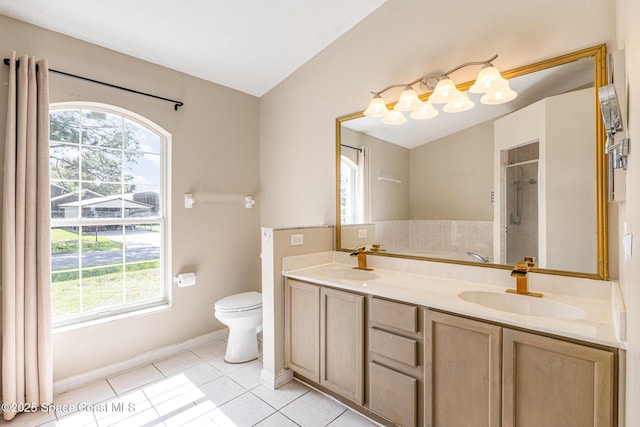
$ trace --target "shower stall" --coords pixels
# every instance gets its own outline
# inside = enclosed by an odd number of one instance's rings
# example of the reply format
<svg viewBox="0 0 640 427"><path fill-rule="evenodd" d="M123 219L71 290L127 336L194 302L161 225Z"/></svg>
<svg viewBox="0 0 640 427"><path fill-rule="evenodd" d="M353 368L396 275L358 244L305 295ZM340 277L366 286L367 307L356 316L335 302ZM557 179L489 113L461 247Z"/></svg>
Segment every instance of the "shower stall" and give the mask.
<svg viewBox="0 0 640 427"><path fill-rule="evenodd" d="M538 142L508 150L506 158L507 162L504 166L503 198L504 226L504 247L507 264L514 264L526 256L537 258L539 250L538 245L538 204Z"/></svg>

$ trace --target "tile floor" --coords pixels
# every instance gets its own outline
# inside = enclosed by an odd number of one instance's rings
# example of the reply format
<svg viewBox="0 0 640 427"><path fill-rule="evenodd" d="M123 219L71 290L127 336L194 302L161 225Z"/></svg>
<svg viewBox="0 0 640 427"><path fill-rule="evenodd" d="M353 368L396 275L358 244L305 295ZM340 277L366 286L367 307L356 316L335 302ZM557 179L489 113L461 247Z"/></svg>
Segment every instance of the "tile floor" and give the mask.
<svg viewBox="0 0 640 427"><path fill-rule="evenodd" d="M12 427L57 426L164 426L168 427L177 426L310 426L352 427L377 425L334 400L295 380L274 391L260 384L262 362L257 360L243 364L226 364L223 358L226 343L220 340L164 360L102 380L56 396L53 406L47 411L20 414L10 423L0 421L0 425L8 425Z"/></svg>

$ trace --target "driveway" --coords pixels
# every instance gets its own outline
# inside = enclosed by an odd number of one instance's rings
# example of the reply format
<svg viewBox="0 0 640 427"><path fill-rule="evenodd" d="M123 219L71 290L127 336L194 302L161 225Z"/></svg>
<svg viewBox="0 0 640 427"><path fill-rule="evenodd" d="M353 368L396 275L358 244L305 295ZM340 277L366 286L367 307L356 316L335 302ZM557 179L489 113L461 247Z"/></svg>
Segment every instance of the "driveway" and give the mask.
<svg viewBox="0 0 640 427"><path fill-rule="evenodd" d="M127 231L125 250L119 249L87 252L82 254L82 267L106 265L122 264L124 255L126 263L144 261L160 260L159 233L146 231ZM78 254L58 254L52 256L52 270L69 269L78 268ZM122 243L123 239L122 233L117 231L108 231L99 233L99 236Z"/></svg>

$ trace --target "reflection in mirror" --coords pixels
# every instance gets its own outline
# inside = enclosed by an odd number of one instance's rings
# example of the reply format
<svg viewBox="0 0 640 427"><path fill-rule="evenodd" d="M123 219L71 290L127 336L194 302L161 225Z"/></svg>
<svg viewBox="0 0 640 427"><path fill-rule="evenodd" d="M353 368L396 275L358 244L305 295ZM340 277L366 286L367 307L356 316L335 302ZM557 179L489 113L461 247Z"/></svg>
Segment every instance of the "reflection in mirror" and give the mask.
<svg viewBox="0 0 640 427"><path fill-rule="evenodd" d="M512 265L525 256L534 256L539 269L573 275L606 278L606 216L602 199L604 181L601 151L603 140L600 119L596 107L596 90L603 82L604 45L504 73L518 96L512 103L490 106L476 102L477 107L464 113L450 114L442 112L432 120L409 120L399 127L382 124L379 119L355 114L337 120L339 182L337 186L339 209L337 247L346 249L379 243L385 254L489 265ZM468 93L472 101L480 95ZM470 83L458 87L467 89Z"/></svg>

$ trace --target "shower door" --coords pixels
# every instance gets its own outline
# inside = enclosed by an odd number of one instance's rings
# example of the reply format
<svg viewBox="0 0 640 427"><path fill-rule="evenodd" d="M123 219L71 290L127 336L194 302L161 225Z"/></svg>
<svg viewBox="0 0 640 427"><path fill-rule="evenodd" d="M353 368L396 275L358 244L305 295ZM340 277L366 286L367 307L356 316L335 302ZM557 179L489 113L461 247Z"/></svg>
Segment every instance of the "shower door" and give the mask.
<svg viewBox="0 0 640 427"><path fill-rule="evenodd" d="M505 233L506 263L512 265L525 257L533 257L537 259L538 254L538 159L507 165L505 170L504 197L506 219L504 217Z"/></svg>

